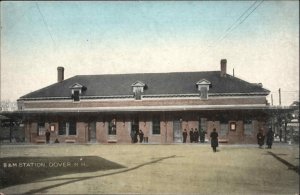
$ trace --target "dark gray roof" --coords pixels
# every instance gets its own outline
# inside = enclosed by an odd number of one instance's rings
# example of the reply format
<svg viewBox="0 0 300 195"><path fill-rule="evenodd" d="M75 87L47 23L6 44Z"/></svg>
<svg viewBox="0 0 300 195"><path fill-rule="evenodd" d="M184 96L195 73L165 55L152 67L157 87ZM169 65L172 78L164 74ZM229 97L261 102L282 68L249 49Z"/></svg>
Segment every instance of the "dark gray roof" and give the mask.
<svg viewBox="0 0 300 195"><path fill-rule="evenodd" d="M133 95L132 88L132 84L139 81L147 85L143 94L144 95L191 94L195 94L199 93L197 88L196 83L202 79L205 79L212 83L208 92L210 94L234 94L236 93L251 94L255 93L267 95L269 91L256 84L252 84L240 79L227 74L226 78L220 76L220 71L209 71L207 72L185 72L163 73L147 73L125 74L88 75L81 75L75 76L60 82L30 93L21 97L20 99L33 98L71 97L71 91L70 87L77 83L86 87L86 89L82 95L83 98L89 96L112 96Z"/></svg>

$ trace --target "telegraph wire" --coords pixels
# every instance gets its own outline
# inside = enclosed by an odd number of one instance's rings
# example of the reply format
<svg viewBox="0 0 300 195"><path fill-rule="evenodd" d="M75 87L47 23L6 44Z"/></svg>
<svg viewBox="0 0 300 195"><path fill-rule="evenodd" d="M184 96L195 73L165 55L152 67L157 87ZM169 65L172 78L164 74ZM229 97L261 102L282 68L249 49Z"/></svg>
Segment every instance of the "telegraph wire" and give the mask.
<svg viewBox="0 0 300 195"><path fill-rule="evenodd" d="M55 42L50 31L46 21L41 11L37 2L35 2L37 8L41 16L45 26L53 42L54 46L56 46Z"/></svg>
<svg viewBox="0 0 300 195"><path fill-rule="evenodd" d="M262 0L248 15L241 21L239 22L241 23L239 23L228 33L223 37L220 41L224 40L230 33L231 32L233 31L247 19L258 7L262 4L264 0Z"/></svg>
<svg viewBox="0 0 300 195"><path fill-rule="evenodd" d="M241 19L242 19L243 16L251 9L252 9L252 7L259 1L256 1L245 11L244 12L231 26L224 32L226 33L232 29L230 28L233 28L237 22Z"/></svg>
<svg viewBox="0 0 300 195"><path fill-rule="evenodd" d="M254 8L255 4L259 1L256 1L249 6L248 9L246 9L240 17L228 28L227 29L215 42L215 43L218 42L222 41L234 30L248 18L262 3L265 0L263 0L255 7ZM208 50L208 48L215 46L216 45L211 44L199 55L201 55ZM248 12L250 11L248 10L251 10L252 8L252 11L245 17L243 16ZM242 21L239 22L239 19L240 20ZM237 24L236 24L238 21L239 23ZM242 19L243 17L244 17L244 19ZM225 35L222 35L224 34L225 32Z"/></svg>

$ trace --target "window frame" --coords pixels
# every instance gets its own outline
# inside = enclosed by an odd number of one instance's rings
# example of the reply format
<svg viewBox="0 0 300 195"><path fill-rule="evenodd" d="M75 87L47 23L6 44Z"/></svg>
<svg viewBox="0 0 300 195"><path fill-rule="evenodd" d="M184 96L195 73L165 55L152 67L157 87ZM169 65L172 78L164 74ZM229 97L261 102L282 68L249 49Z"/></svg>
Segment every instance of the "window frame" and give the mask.
<svg viewBox="0 0 300 195"><path fill-rule="evenodd" d="M40 136L44 136L46 132L45 122L37 122L37 135ZM39 125L42 124L44 125Z"/></svg>
<svg viewBox="0 0 300 195"><path fill-rule="evenodd" d="M161 133L161 125L160 127L161 120L159 116L155 116L153 117L152 118L152 135L160 135Z"/></svg>
<svg viewBox="0 0 300 195"><path fill-rule="evenodd" d="M254 123L253 125L253 120L244 120L243 123L243 128L244 126L243 132L244 130L244 135L249 136L253 135L254 129L254 125L253 127ZM250 132L249 130L250 128Z"/></svg>
<svg viewBox="0 0 300 195"><path fill-rule="evenodd" d="M76 121L60 121L58 125L58 135L63 136L70 136L70 135L72 136L77 135L77 125Z"/></svg>
<svg viewBox="0 0 300 195"><path fill-rule="evenodd" d="M219 132L220 136L222 136L227 135L228 131L228 122L223 121L221 122L220 120L220 131Z"/></svg>
<svg viewBox="0 0 300 195"><path fill-rule="evenodd" d="M206 86L200 86L200 97L202 100L205 99L203 100L208 99L208 87Z"/></svg>
<svg viewBox="0 0 300 195"><path fill-rule="evenodd" d="M73 93L73 102L80 102L80 95L81 91L79 90L74 90ZM77 94L78 92L78 96Z"/></svg>

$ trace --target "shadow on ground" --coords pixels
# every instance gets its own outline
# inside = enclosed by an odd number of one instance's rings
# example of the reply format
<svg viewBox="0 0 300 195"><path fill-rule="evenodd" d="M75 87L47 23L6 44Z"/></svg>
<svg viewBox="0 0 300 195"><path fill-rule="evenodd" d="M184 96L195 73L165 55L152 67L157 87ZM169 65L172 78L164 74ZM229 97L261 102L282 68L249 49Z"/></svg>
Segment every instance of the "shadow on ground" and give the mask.
<svg viewBox="0 0 300 195"><path fill-rule="evenodd" d="M25 194L44 193L48 192L46 191L48 190L56 187L63 186L68 184L86 180L90 179L97 178L105 177L113 175L120 174L128 172L133 171L140 168L145 166L148 165L154 164L167 159L174 158L176 157L176 155L172 155L172 156L163 157L147 162L141 164L134 167L129 168L121 170L111 173L107 173L94 176L80 177L63 178L59 179L55 179L43 180L46 181L61 181L61 183L53 184L48 185L40 188L30 190L30 191L23 193Z"/></svg>
<svg viewBox="0 0 300 195"><path fill-rule="evenodd" d="M65 156L61 157L14 157L0 158L0 189L3 188L14 185L34 182L34 181L51 177L58 176L75 173L79 173L92 172L96 171L105 170L125 168L125 167L119 164L105 159L97 156Z"/></svg>
<svg viewBox="0 0 300 195"><path fill-rule="evenodd" d="M296 166L292 164L280 157L278 156L283 155L287 155L285 154L276 154L272 152L268 151L267 154L272 156L277 160L287 166L289 170L293 170L294 171L300 175L300 173L299 166Z"/></svg>

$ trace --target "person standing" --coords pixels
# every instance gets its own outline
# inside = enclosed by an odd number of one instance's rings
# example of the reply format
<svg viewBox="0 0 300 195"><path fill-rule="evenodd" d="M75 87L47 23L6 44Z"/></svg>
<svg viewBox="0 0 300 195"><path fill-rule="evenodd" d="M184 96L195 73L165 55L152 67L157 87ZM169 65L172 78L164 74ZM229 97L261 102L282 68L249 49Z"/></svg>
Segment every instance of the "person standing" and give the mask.
<svg viewBox="0 0 300 195"><path fill-rule="evenodd" d="M137 129L134 134L134 143L137 143L138 141L138 137L139 131Z"/></svg>
<svg viewBox="0 0 300 195"><path fill-rule="evenodd" d="M49 143L50 139L50 135L51 135L49 130L47 128L46 134L45 132L46 139L46 143Z"/></svg>
<svg viewBox="0 0 300 195"><path fill-rule="evenodd" d="M195 128L194 133L194 139L195 143L198 143L199 141L199 132L197 128Z"/></svg>
<svg viewBox="0 0 300 195"><path fill-rule="evenodd" d="M263 131L261 128L257 134L257 142L259 146L259 148L262 148L263 144L264 146L264 141L265 137L263 133Z"/></svg>
<svg viewBox="0 0 300 195"><path fill-rule="evenodd" d="M187 130L185 128L182 134L183 136L183 143L186 143L187 135Z"/></svg>
<svg viewBox="0 0 300 195"><path fill-rule="evenodd" d="M201 128L200 133L200 142L203 143L205 142L205 136L206 132Z"/></svg>
<svg viewBox="0 0 300 195"><path fill-rule="evenodd" d="M140 128L139 133L139 142L142 143L144 138L144 134L142 130Z"/></svg>
<svg viewBox="0 0 300 195"><path fill-rule="evenodd" d="M194 140L194 135L193 128L191 128L189 132L190 139L190 143L192 143Z"/></svg>
<svg viewBox="0 0 300 195"><path fill-rule="evenodd" d="M266 135L266 144L270 150L272 148L272 144L274 139L274 131L273 133L272 128L269 128L269 130Z"/></svg>
<svg viewBox="0 0 300 195"><path fill-rule="evenodd" d="M215 128L214 128L210 135L211 139L211 147L213 148L213 152L216 152L216 147L218 147L218 133L217 133Z"/></svg>

